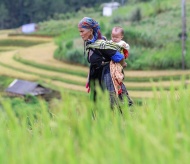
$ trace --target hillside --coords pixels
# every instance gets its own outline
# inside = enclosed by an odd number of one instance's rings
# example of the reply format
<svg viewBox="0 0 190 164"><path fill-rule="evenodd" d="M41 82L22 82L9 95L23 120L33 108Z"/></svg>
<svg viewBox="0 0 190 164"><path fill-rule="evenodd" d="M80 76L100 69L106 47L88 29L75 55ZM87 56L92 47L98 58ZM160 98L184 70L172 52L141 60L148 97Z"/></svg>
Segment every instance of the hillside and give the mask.
<svg viewBox="0 0 190 164"><path fill-rule="evenodd" d="M35 81L42 81L48 84L52 87L54 87L58 89L63 88L67 90L72 90L76 91L85 92L85 85L88 68L69 64L58 61L53 58L53 53L56 47L53 42L53 40L48 40L48 43L41 44L27 48L15 47L11 51L1 52L0 70L0 74L11 77L25 79ZM175 88L181 85L181 76L190 76L190 71L131 71L125 70L126 79L125 83L128 88L130 93L133 98L144 98L153 97L152 87L158 88L162 87L168 91L172 86ZM27 40L31 39L32 40L35 38L26 37ZM10 39L15 39L14 37L7 37ZM177 79L171 82L170 79ZM41 39L36 37L35 40L40 39ZM16 39L20 39L18 36ZM150 81L152 78L152 82Z"/></svg>
<svg viewBox="0 0 190 164"><path fill-rule="evenodd" d="M74 53L73 50L68 50L64 45L71 41L75 43L72 49L78 49L79 55L83 56L83 45L82 41L79 37L77 26L79 20L85 16L91 17L95 19L100 23L102 34L106 36L110 39L111 28L116 25L119 25L123 27L125 31L124 39L128 42L131 48L130 51L130 55L128 61L128 69L133 70L146 70L175 69L182 69L182 52L181 39L178 37L182 30L181 4L177 1L173 0L168 0L166 1L161 0L157 1L153 1L144 3L128 4L128 3L114 11L113 15L110 17L103 17L100 11L96 12L90 9L86 9L82 12L78 12L75 16L69 19L65 20L52 20L44 22L39 23L40 30L32 35L44 35L57 36L56 43L57 47L59 47L57 52L55 55L56 58L62 60L71 60L66 58L67 55ZM186 44L186 50L185 61L186 69L190 69L190 57L189 53L190 39L189 37L187 37ZM190 22L190 3L189 0L186 4L186 20L187 27L186 29L188 35L190 28L188 25ZM139 20L135 20L138 18L135 14L139 13ZM76 43L77 37L78 39Z"/></svg>
<svg viewBox="0 0 190 164"><path fill-rule="evenodd" d="M8 77L39 81L59 90L61 89L65 89L65 91L79 91L81 94L86 92L85 87L86 79L88 71L88 67L70 64L65 62L59 61L54 58L54 53L57 48L55 41L57 39L51 38L37 37L37 35L48 35L46 34L54 35L56 31L56 35L61 35L61 41L63 45L69 40L74 40L74 45L73 49L77 49L82 47L82 42L77 31L77 23L85 14L79 14L78 16L70 20L64 21L57 21L53 20L48 22L41 22L41 30L31 36L17 35L9 35L15 32L14 30L6 30L0 31L0 42L5 44L4 46L0 46L0 55L1 59L0 64L0 75L4 75ZM90 13L89 16L93 16L100 21L100 23L104 28L102 29L104 33L112 27L106 27L116 18L124 17L126 11L132 11L137 7L141 7L143 19L139 22L130 22L128 17L120 22L127 29L147 37L143 37L154 41L155 46L151 48L149 47L137 46L129 41L131 48L131 56L127 62L131 65L130 67L125 70L125 83L131 96L136 99L141 98L149 98L154 96L153 88L158 91L162 88L167 91L172 87L176 90L183 82L184 86L189 82L190 69L185 71L173 69L167 70L146 70L142 71L142 70L133 69L133 65L142 63L146 61L147 66L151 62L149 59L152 54L168 57L170 61L177 52L179 52L179 62L181 62L181 48L180 50L181 43L178 38L177 34L180 32L181 20L176 15L180 16L180 6L174 1L170 0L163 3L165 8L164 12L158 13L155 17L154 13L153 6L149 6L149 10L146 9L148 5L144 3L136 5L126 6L121 7L114 13L113 17L102 17L97 13ZM189 12L190 6L189 8L190 3L187 1L187 9ZM187 49L189 46L189 37L187 40ZM5 40L15 44L15 45L8 44ZM186 78L185 82L181 80L183 76ZM173 52L170 55L165 53L169 51ZM155 59L155 62L159 62L159 59ZM186 24L190 23L188 18ZM164 39L165 43L163 45L162 43ZM186 28L189 32L189 27ZM26 47L26 42L29 47ZM168 4L169 1L172 4ZM169 45L171 47L167 49Z"/></svg>

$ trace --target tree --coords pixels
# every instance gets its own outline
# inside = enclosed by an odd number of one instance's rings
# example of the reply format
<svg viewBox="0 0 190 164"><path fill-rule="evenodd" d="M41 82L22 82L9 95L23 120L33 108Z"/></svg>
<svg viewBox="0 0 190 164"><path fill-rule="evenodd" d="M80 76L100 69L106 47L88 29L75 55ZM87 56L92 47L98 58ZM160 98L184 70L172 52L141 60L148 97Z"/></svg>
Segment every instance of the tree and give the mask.
<svg viewBox="0 0 190 164"><path fill-rule="evenodd" d="M18 27L24 24L33 22L37 23L41 21L47 20L48 18L52 18L55 13L59 14L60 13L64 13L75 12L79 10L83 7L94 7L99 4L104 2L108 2L110 0L103 0L105 1L97 0L79 0L81 1L75 0L53 0L55 1L49 0L14 0L14 3L13 0L0 0L0 15L1 13L0 20L0 28L13 28Z"/></svg>
<svg viewBox="0 0 190 164"><path fill-rule="evenodd" d="M8 11L5 7L4 4L0 4L0 29L6 27L7 25L6 24L6 20L8 20Z"/></svg>

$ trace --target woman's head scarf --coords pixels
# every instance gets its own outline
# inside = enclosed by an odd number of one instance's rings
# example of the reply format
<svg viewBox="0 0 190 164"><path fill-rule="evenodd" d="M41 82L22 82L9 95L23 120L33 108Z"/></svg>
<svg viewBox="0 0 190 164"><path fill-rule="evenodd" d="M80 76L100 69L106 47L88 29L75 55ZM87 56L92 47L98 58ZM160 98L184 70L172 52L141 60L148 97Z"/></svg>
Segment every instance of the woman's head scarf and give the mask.
<svg viewBox="0 0 190 164"><path fill-rule="evenodd" d="M92 29L93 29L93 39L88 42L93 43L98 39L102 39L102 36L100 31L100 27L98 23L99 22L97 22L93 19L89 17L85 17L79 22L78 26L79 28Z"/></svg>

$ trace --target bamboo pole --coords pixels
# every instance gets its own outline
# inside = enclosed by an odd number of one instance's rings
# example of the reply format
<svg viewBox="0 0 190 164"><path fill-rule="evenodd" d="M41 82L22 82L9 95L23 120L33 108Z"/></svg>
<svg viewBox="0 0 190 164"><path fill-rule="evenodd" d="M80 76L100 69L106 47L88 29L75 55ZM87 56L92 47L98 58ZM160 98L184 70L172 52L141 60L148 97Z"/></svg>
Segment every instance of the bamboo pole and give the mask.
<svg viewBox="0 0 190 164"><path fill-rule="evenodd" d="M182 33L181 37L182 43L182 68L184 71L185 67L185 61L186 47L186 36L187 38L186 33L186 10L185 3L186 5L186 0L182 0L181 2L182 8Z"/></svg>

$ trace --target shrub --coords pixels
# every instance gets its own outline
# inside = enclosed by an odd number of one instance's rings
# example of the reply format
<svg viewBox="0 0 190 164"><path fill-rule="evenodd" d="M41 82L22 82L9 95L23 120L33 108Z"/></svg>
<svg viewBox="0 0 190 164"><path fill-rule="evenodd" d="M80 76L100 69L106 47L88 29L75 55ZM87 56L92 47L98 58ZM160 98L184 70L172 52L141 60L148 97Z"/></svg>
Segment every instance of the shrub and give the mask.
<svg viewBox="0 0 190 164"><path fill-rule="evenodd" d="M68 41L65 45L66 48L69 49L73 48L73 41L71 40L72 41Z"/></svg>
<svg viewBox="0 0 190 164"><path fill-rule="evenodd" d="M60 60L63 58L64 58L65 47L63 43L63 39L61 35L59 38L58 36L55 40L55 44L57 45L57 48L54 52L54 58Z"/></svg>
<svg viewBox="0 0 190 164"><path fill-rule="evenodd" d="M149 36L145 33L140 33L140 32L129 29L125 30L127 29L124 29L124 40L130 44L131 45L135 46L139 46L142 47L140 46L149 47L154 47L154 42L150 36ZM108 38L106 39L110 39L111 31L111 29L109 29L105 34L105 36Z"/></svg>
<svg viewBox="0 0 190 164"><path fill-rule="evenodd" d="M76 63L84 65L86 65L87 67L88 63L87 61L84 57L84 51L81 49L71 49L73 50L68 50L66 53L65 58L66 60L72 63Z"/></svg>
<svg viewBox="0 0 190 164"><path fill-rule="evenodd" d="M150 36L149 36L145 33L141 33L136 31L130 30L125 30L125 32L124 36L125 40L131 44L131 45L149 47L154 47L154 42Z"/></svg>
<svg viewBox="0 0 190 164"><path fill-rule="evenodd" d="M104 22L102 21L100 21L101 32L105 32L106 31L106 27Z"/></svg>
<svg viewBox="0 0 190 164"><path fill-rule="evenodd" d="M125 21L127 21L125 20L127 19L122 16L116 15L116 17L115 15L111 21L111 24L119 24Z"/></svg>
<svg viewBox="0 0 190 164"><path fill-rule="evenodd" d="M186 69L190 69L190 55L188 55L189 53L189 49L186 48L185 61L185 67ZM190 41L187 41L186 45L190 45Z"/></svg>
<svg viewBox="0 0 190 164"><path fill-rule="evenodd" d="M139 22L140 21L142 17L141 14L141 9L140 8L136 8L132 13L130 19L131 22L135 22L135 21Z"/></svg>

